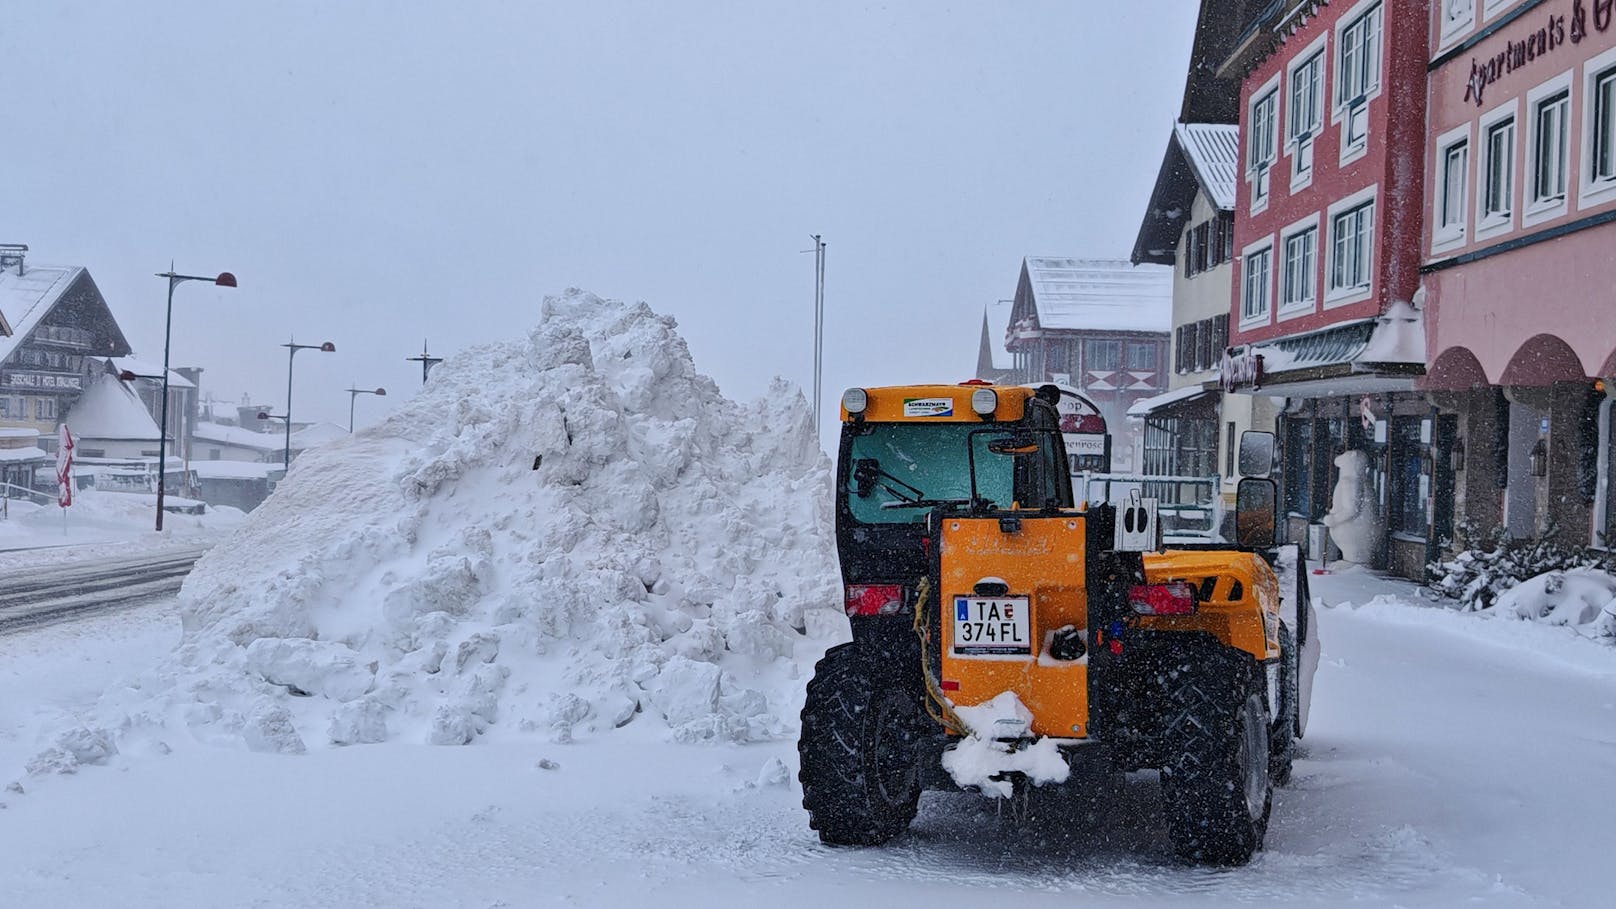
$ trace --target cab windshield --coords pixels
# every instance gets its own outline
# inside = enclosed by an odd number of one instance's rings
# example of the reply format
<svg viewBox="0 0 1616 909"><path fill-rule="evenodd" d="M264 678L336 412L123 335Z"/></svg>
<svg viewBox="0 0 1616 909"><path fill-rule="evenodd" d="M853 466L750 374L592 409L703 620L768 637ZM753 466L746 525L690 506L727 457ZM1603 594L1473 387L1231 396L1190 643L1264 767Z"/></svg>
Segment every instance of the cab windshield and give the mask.
<svg viewBox="0 0 1616 909"><path fill-rule="evenodd" d="M923 522L929 510L939 504L969 504L972 493L971 460L975 461L977 500L991 508L1009 509L1015 500L1018 457L990 451L989 444L1011 434L1008 428L1001 432L973 423L868 423L855 427L841 471L846 504L855 521L870 524L901 524ZM1040 461L1050 453L1024 456L1029 461ZM1050 449L1053 439L1041 439L1040 449ZM1035 504L1042 505L1052 493L1046 490ZM1022 475L1051 473L1024 469Z"/></svg>

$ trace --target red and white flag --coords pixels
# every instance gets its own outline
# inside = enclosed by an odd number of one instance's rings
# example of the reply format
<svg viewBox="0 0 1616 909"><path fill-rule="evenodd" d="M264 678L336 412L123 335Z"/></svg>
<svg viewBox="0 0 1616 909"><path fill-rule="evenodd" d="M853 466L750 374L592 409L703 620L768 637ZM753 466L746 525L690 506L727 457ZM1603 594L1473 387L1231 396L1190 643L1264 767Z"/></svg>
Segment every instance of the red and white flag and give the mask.
<svg viewBox="0 0 1616 909"><path fill-rule="evenodd" d="M71 470L73 458L72 453L75 444L67 425L64 423L59 425L59 435L56 462L56 474L59 486L58 505L64 509L72 504L72 483Z"/></svg>

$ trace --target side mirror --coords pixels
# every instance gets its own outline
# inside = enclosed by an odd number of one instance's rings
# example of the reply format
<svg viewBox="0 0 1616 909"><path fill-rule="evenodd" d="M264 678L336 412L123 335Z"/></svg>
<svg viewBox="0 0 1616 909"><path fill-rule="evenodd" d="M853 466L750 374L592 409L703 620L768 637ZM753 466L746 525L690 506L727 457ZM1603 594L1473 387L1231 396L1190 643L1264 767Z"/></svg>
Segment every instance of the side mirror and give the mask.
<svg viewBox="0 0 1616 909"><path fill-rule="evenodd" d="M987 451L996 454L1017 456L1037 453L1039 449L1039 439L1033 434L1019 432L1012 435L991 439L986 443Z"/></svg>
<svg viewBox="0 0 1616 909"><path fill-rule="evenodd" d="M1276 541L1278 486L1272 479L1248 477L1240 480L1236 495L1236 517L1235 524L1237 545L1251 549L1265 549L1273 547Z"/></svg>
<svg viewBox="0 0 1616 909"><path fill-rule="evenodd" d="M1275 436L1268 432L1247 430L1241 434L1238 455L1238 471L1241 476L1247 477L1266 478L1272 473L1275 449Z"/></svg>

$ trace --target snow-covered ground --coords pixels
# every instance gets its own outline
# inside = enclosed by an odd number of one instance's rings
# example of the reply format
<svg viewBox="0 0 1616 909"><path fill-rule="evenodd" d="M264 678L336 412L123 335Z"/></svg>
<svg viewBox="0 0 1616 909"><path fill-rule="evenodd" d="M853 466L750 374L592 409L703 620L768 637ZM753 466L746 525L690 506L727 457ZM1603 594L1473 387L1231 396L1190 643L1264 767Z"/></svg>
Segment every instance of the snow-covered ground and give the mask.
<svg viewBox="0 0 1616 909"><path fill-rule="evenodd" d="M201 515L165 513L163 533L155 532L155 495L99 491L93 488L76 491L72 505L64 510L53 503L44 505L14 499L7 503L7 517L0 521L0 564L26 567L70 561L84 561L112 555L129 555L141 550L210 545L242 523L246 516L237 508L211 506Z"/></svg>
<svg viewBox="0 0 1616 909"><path fill-rule="evenodd" d="M1179 866L1164 838L1155 774L1137 774L1114 792L1100 830L1067 829L1060 796L1045 798L1028 825L1000 824L996 804L978 795L927 795L913 831L880 850L829 850L810 832L795 781L797 714L813 660L844 634L828 525L829 465L815 442L807 401L786 385L754 404L729 402L695 368L671 318L572 291L549 301L530 335L445 361L424 392L380 425L308 452L273 496L205 556L176 600L0 638L0 904L26 906L780 905L977 903L1196 904L1603 905L1616 815L1616 649L1566 628L1431 608L1413 587L1351 571L1314 577L1323 649L1306 747L1292 786L1277 792L1267 851L1248 867L1220 872Z"/></svg>
<svg viewBox="0 0 1616 909"><path fill-rule="evenodd" d="M990 802L972 795L928 795L913 831L884 849L839 851L818 845L799 806L790 739L744 745L679 745L647 723L576 744L497 743L458 748L393 744L317 750L297 757L177 743L170 755L124 754L73 775L26 776L17 772L64 715L88 709L101 689L142 667L181 637L174 603L0 639L0 763L26 792L0 792L0 873L8 905L277 906L779 905L972 903L992 899L1047 905L1299 904L1601 906L1609 901L1608 855L1616 828L1616 652L1565 630L1458 614L1419 605L1412 587L1351 574L1313 578L1324 647L1309 738L1292 786L1278 792L1266 850L1247 868L1213 872L1177 866L1162 835L1154 780L1140 773L1113 799L1106 829L1092 835L1035 819L1026 829L1001 828Z"/></svg>

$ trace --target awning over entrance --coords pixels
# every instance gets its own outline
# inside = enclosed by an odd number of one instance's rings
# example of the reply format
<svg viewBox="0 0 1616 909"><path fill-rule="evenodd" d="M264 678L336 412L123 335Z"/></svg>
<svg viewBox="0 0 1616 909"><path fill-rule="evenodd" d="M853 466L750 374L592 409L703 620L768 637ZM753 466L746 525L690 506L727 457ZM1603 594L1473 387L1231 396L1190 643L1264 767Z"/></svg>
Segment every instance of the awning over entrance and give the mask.
<svg viewBox="0 0 1616 909"><path fill-rule="evenodd" d="M1411 390L1425 370L1425 340L1422 314L1408 303L1395 303L1380 317L1336 325L1321 330L1231 349L1220 364L1219 386L1230 393L1260 393L1301 397Z"/></svg>
<svg viewBox="0 0 1616 909"><path fill-rule="evenodd" d="M1198 401L1214 393L1201 386L1192 385L1136 401L1128 408L1126 415L1130 417L1144 417L1176 406Z"/></svg>

